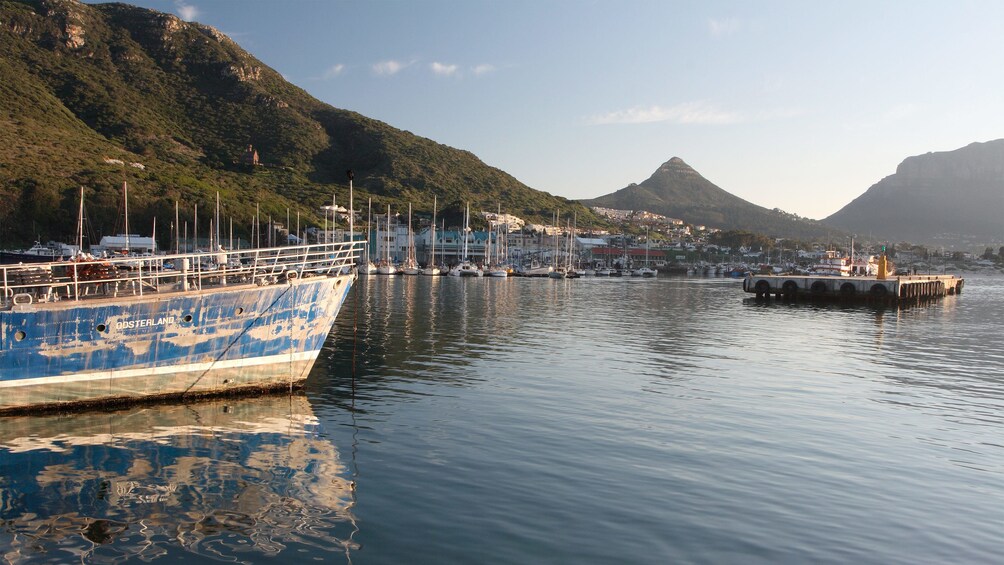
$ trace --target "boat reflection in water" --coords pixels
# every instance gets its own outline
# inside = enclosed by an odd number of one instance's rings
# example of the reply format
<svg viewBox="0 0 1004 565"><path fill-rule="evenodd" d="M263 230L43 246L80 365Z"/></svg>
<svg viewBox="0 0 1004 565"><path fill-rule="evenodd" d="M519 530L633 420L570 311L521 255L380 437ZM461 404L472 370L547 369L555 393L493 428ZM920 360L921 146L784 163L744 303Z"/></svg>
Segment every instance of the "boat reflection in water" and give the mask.
<svg viewBox="0 0 1004 565"><path fill-rule="evenodd" d="M195 561L246 561L284 553L348 553L355 548L354 493L351 471L340 459L336 446L325 438L305 396L285 395L137 407L128 410L45 416L3 418L0 433L0 562L110 562L195 557Z"/></svg>

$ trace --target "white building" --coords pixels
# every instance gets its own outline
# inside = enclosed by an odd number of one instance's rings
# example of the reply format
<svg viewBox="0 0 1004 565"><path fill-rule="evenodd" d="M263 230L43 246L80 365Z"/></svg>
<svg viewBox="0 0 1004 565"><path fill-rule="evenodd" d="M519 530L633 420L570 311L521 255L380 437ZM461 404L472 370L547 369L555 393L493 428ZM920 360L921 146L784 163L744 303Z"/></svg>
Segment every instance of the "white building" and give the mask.
<svg viewBox="0 0 1004 565"><path fill-rule="evenodd" d="M109 256L114 255L128 254L143 255L151 255L156 253L157 248L155 240L151 237L130 234L130 235L103 236L98 245L92 246L91 253L95 255L105 254Z"/></svg>

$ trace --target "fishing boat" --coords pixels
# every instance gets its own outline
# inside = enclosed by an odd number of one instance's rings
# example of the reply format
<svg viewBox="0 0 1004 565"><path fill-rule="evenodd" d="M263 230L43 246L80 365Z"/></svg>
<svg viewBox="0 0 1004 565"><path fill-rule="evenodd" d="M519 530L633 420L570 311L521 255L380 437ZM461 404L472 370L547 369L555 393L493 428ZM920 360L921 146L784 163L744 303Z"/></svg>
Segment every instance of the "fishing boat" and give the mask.
<svg viewBox="0 0 1004 565"><path fill-rule="evenodd" d="M133 258L89 259L0 267L0 413L63 406L69 403L115 403L146 397L213 394L241 390L291 387L304 381L331 329L354 279L353 265L365 242L346 242L162 255L146 259L135 269Z"/></svg>

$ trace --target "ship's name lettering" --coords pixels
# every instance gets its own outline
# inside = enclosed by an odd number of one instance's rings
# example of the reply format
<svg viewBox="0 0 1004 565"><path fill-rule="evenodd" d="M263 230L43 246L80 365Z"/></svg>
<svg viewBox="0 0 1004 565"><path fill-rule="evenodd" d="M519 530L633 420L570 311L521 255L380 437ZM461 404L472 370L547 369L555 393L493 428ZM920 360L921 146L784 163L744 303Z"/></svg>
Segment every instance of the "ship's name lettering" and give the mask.
<svg viewBox="0 0 1004 565"><path fill-rule="evenodd" d="M173 316L167 316L165 317L134 320L120 321L116 323L116 329L133 329L154 326L158 326L174 324L177 317Z"/></svg>

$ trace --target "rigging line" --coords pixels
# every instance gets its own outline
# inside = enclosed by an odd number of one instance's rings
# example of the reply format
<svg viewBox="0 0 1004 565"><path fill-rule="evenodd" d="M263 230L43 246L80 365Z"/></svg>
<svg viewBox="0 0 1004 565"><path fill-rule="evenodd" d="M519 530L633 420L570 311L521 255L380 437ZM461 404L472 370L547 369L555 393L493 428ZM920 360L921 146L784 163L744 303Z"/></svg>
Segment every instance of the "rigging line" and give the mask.
<svg viewBox="0 0 1004 565"><path fill-rule="evenodd" d="M270 305L254 318L250 322L246 327L241 330L234 338L213 361L211 365L180 394L185 395L206 376L214 367L245 334L247 334L257 321L261 319L264 314L271 311L275 306L291 289L293 285L288 285L286 289L281 292Z"/></svg>

